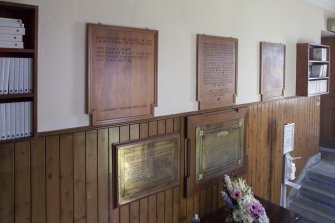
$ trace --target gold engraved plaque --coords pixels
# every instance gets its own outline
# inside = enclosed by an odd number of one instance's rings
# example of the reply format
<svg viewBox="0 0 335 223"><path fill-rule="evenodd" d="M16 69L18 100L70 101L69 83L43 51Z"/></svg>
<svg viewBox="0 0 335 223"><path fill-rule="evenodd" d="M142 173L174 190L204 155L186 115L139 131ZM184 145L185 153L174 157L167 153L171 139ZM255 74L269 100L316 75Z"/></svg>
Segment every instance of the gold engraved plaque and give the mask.
<svg viewBox="0 0 335 223"><path fill-rule="evenodd" d="M220 123L210 124L199 127L196 128L196 184L213 178L234 170L243 166L243 141L244 123L243 119L236 119L227 121Z"/></svg>
<svg viewBox="0 0 335 223"><path fill-rule="evenodd" d="M165 189L175 186L179 184L180 142L180 137L178 133L171 135L143 140L133 143L129 143L116 145L116 150L115 150L117 158L117 169L116 173L117 191L117 205L121 205L158 192Z"/></svg>

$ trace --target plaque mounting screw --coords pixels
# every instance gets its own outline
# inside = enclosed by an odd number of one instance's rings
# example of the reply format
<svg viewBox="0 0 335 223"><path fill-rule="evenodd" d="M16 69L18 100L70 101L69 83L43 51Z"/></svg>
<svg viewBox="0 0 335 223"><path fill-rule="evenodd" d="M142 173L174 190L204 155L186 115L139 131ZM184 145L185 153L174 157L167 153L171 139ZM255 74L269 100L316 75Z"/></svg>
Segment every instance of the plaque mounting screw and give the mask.
<svg viewBox="0 0 335 223"><path fill-rule="evenodd" d="M199 181L203 179L203 174L199 174L198 179Z"/></svg>
<svg viewBox="0 0 335 223"><path fill-rule="evenodd" d="M204 131L202 130L199 131L199 135L200 137L204 136Z"/></svg>
<svg viewBox="0 0 335 223"><path fill-rule="evenodd" d="M241 127L243 125L243 121L241 119L239 122L239 127Z"/></svg>
<svg viewBox="0 0 335 223"><path fill-rule="evenodd" d="M237 163L239 165L240 165L242 161L241 160L240 158Z"/></svg>

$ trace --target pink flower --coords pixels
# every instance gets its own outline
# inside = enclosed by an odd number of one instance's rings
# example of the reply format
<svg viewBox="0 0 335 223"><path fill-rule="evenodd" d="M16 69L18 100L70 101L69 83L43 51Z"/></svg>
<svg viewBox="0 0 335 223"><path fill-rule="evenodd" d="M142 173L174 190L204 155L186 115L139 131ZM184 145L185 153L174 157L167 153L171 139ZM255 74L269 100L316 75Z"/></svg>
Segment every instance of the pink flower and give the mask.
<svg viewBox="0 0 335 223"><path fill-rule="evenodd" d="M237 200L241 198L242 196L242 192L238 189L236 189L231 192L231 196L232 198Z"/></svg>

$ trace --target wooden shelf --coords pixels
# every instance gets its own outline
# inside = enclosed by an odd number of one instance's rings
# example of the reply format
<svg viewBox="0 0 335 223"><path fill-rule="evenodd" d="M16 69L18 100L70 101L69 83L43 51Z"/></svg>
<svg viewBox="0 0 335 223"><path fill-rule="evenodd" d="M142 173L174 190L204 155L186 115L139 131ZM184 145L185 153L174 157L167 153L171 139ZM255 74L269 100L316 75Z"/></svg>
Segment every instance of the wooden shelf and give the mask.
<svg viewBox="0 0 335 223"><path fill-rule="evenodd" d="M19 53L30 54L34 54L35 50L34 52L34 49L25 49L9 48L0 48L0 53Z"/></svg>
<svg viewBox="0 0 335 223"><path fill-rule="evenodd" d="M0 100L5 99L16 99L25 98L29 99L28 98L32 99L34 98L34 94L32 93L28 93L30 94L10 94L0 95Z"/></svg>
<svg viewBox="0 0 335 223"><path fill-rule="evenodd" d="M330 59L329 46L306 43L298 43L297 46L296 71L296 94L299 96L309 96L320 95L329 93L330 73ZM317 66L319 70L314 70L310 67ZM313 70L313 76L317 77L310 77L309 75ZM322 59L324 60L312 60L309 58ZM316 49L323 49L321 50L314 50ZM314 55L313 53L318 53Z"/></svg>
<svg viewBox="0 0 335 223"><path fill-rule="evenodd" d="M24 25L25 33L22 37L22 39L25 49L13 48L0 48L0 57L7 61L8 61L8 58L14 58L14 67L10 68L15 70L15 67L22 66L24 70L24 74L28 73L33 78L27 78L32 81L28 83L34 93L16 94L10 94L0 95L1 110L3 113L4 109L10 109L10 114L20 112L24 109L24 118L21 116L16 119L23 119L25 125L27 120L32 120L28 124L28 128L24 127L26 131L28 129L29 136L19 138L0 141L0 143L17 142L32 139L37 133L37 97L38 89L37 90L38 63L38 6L25 4L6 2L0 1L0 17L15 19L21 20ZM22 88L22 75L20 71L19 76L19 87ZM7 130L7 136L8 134L8 127L6 127L6 131L0 132L1 138ZM11 69L9 75L18 75L18 74ZM4 119L8 120L6 115L8 110L6 110ZM20 127L20 134L22 134L22 124ZM11 110L15 102L15 106L14 111ZM20 65L17 65L17 61L20 61ZM6 83L9 85L9 77ZM28 66L30 70L25 70ZM26 110L26 108L30 109L32 110ZM12 125L12 118L10 121ZM17 59L22 58L24 59Z"/></svg>

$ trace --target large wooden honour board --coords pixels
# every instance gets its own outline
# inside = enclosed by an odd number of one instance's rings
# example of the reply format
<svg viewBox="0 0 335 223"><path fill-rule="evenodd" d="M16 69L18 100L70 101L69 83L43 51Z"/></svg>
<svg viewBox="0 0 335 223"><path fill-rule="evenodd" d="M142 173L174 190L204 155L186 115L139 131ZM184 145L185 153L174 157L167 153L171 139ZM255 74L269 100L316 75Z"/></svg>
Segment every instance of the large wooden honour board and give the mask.
<svg viewBox="0 0 335 223"><path fill-rule="evenodd" d="M157 55L158 31L154 30L119 27L96 24L88 24L88 113L92 115L92 125L99 125L152 117L154 108L157 103Z"/></svg>
<svg viewBox="0 0 335 223"><path fill-rule="evenodd" d="M237 92L237 52L238 40L234 38L230 38L204 35L198 35L197 40L197 99L199 102L199 109L201 110L221 107L235 104L235 99Z"/></svg>
<svg viewBox="0 0 335 223"><path fill-rule="evenodd" d="M260 89L261 97L262 101L266 101L271 100L282 98L284 97L285 77L285 45L277 43L261 42L260 48L261 64L260 63L261 70L260 74L261 78Z"/></svg>

